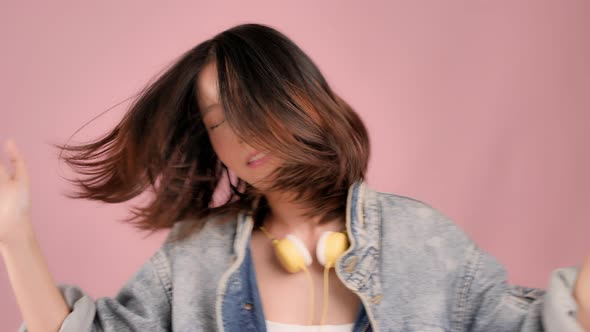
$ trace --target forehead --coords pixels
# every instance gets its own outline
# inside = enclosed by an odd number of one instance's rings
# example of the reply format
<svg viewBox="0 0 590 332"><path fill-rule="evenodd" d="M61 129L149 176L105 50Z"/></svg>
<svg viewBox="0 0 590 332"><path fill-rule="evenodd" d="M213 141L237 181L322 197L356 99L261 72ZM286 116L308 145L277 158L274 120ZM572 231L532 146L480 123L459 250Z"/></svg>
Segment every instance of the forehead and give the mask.
<svg viewBox="0 0 590 332"><path fill-rule="evenodd" d="M212 62L204 66L201 72L199 73L196 86L198 99L201 111L204 112L207 107L219 102L218 87L216 66L214 62Z"/></svg>

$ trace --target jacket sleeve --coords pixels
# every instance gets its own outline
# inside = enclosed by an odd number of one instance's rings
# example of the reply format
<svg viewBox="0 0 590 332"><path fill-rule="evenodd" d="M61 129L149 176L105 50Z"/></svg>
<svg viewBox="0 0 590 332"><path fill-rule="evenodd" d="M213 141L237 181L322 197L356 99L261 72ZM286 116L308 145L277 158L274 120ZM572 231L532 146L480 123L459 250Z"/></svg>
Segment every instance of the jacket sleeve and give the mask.
<svg viewBox="0 0 590 332"><path fill-rule="evenodd" d="M506 269L491 255L472 243L468 250L466 268L461 281L458 304L454 312L460 316L461 325L459 330L479 332L506 331L535 332L539 331L556 332L585 332L576 319L577 305L573 297L573 288L579 267L565 267L554 270L550 276L547 289L532 288L508 283Z"/></svg>
<svg viewBox="0 0 590 332"><path fill-rule="evenodd" d="M59 332L94 332L103 331L107 332L140 331L169 331L171 324L171 297L172 289L170 277L170 268L168 258L161 247L155 254L150 257L119 291L114 298L104 297L94 300L78 286L59 283L57 284L71 311L62 324ZM23 322L17 332L28 332L27 328Z"/></svg>

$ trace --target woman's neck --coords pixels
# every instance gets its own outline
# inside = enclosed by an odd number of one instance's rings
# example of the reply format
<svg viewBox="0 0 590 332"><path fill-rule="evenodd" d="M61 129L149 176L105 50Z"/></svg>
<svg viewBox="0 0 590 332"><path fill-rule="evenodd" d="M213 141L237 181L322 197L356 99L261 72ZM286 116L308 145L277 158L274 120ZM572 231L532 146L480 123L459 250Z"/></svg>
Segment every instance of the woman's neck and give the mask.
<svg viewBox="0 0 590 332"><path fill-rule="evenodd" d="M300 204L294 201L294 195L290 193L278 193L274 192L265 194L265 212L263 216L260 216L261 221L256 224L263 227L276 237L282 237L287 234L294 234L302 238L317 238L323 231L341 231L345 230L345 216L340 216L336 217L322 223L320 223L321 219L320 215L309 217L303 215L308 210Z"/></svg>

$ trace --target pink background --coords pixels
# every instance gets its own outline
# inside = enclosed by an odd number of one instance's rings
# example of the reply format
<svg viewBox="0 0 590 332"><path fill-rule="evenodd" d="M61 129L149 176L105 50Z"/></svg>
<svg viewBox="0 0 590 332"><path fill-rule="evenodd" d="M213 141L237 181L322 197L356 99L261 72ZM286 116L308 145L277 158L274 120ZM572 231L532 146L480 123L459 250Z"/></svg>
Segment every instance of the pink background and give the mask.
<svg viewBox="0 0 590 332"><path fill-rule="evenodd" d="M579 264L590 251L590 219L588 215L590 188L588 141L590 137L590 37L590 1L550 1L383 1L365 2L339 1L256 1L247 3L210 1L145 5L146 1L74 2L4 3L0 12L0 38L3 42L0 63L0 143L13 136L26 157L33 184L34 226L55 280L79 285L94 297L114 296L121 286L160 245L165 233L146 239L128 225L117 221L128 215L127 208L143 201L139 200L116 206L66 198L61 194L72 187L60 176L72 175L48 142L63 142L94 117L137 92L154 75L179 54L220 31L243 22L267 23L286 33L314 59L336 91L353 105L367 123L373 144L368 183L376 189L424 200L451 218L508 268L510 282L545 288L552 269ZM16 331L21 319L3 264L0 264L0 331ZM103 133L120 119L129 103L124 103L97 119L77 133L70 142L80 142ZM0 158L7 163L3 149Z"/></svg>

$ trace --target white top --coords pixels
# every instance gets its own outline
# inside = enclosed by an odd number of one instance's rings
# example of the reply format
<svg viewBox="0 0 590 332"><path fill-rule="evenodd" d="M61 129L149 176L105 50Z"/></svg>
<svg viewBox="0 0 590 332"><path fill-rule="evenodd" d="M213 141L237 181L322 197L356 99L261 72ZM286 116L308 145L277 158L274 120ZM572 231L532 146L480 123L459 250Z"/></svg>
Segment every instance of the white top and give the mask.
<svg viewBox="0 0 590 332"><path fill-rule="evenodd" d="M266 328L268 332L318 332L320 331L319 327L321 326L321 332L349 332L353 331L354 323L337 325L301 325L289 324L274 322L266 320Z"/></svg>

